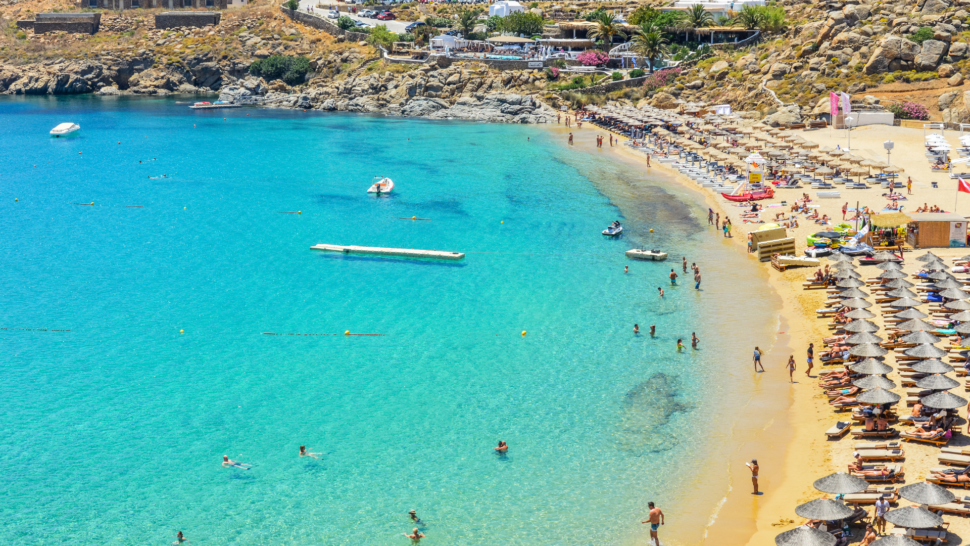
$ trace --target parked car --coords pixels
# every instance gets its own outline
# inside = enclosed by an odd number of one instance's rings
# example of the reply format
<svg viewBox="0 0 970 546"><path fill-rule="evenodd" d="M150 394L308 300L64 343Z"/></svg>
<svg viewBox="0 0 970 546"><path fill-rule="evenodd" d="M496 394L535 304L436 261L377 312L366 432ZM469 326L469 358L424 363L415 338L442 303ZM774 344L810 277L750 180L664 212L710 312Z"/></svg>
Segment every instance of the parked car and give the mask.
<svg viewBox="0 0 970 546"><path fill-rule="evenodd" d="M331 19L337 19L341 16L340 15L339 11L335 10L329 10L327 13L327 17Z"/></svg>
<svg viewBox="0 0 970 546"><path fill-rule="evenodd" d="M444 33L444 35L450 36L454 36L456 37L460 35L460 31L458 30L450 30Z"/></svg>
<svg viewBox="0 0 970 546"><path fill-rule="evenodd" d="M423 22L415 22L410 24L405 27L405 32L408 33L414 32L417 29L422 26L426 26L427 25Z"/></svg>
<svg viewBox="0 0 970 546"><path fill-rule="evenodd" d="M369 18L374 18L377 14L377 12L373 10L364 10L359 13L360 17Z"/></svg>
<svg viewBox="0 0 970 546"><path fill-rule="evenodd" d="M355 23L356 27L361 28L371 28L374 26L372 25L367 23L359 20L355 20Z"/></svg>
<svg viewBox="0 0 970 546"><path fill-rule="evenodd" d="M391 20L396 19L395 15L392 12L388 11L384 11L380 13L379 13L376 18L380 20Z"/></svg>

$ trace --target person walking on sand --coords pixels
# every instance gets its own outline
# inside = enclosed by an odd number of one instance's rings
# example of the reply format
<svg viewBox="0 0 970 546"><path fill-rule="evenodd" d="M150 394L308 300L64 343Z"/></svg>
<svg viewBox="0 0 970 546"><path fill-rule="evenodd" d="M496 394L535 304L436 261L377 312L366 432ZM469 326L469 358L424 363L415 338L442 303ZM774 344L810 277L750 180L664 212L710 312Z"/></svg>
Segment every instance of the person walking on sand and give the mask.
<svg viewBox="0 0 970 546"><path fill-rule="evenodd" d="M794 355L790 355L790 358L787 365L790 375L790 381L793 385L793 374L796 368L796 364L795 362Z"/></svg>
<svg viewBox="0 0 970 546"><path fill-rule="evenodd" d="M911 194L912 182L912 181L911 177L908 177L907 184L907 194Z"/></svg>
<svg viewBox="0 0 970 546"><path fill-rule="evenodd" d="M759 347L756 346L753 354L754 368L757 374L758 368L760 366L763 373L765 371L761 363L761 358L762 354Z"/></svg>
<svg viewBox="0 0 970 546"><path fill-rule="evenodd" d="M750 463L744 463L748 466L752 473L753 494L757 495L759 494L758 483L758 479L759 467L758 463L756 459L752 459Z"/></svg>
<svg viewBox="0 0 970 546"><path fill-rule="evenodd" d="M648 502L649 512L648 519L641 522L642 524L649 523L650 525L650 536L655 542L655 546L660 546L658 535L658 530L660 526L665 524L665 520L663 512L658 508L656 508L654 501Z"/></svg>
<svg viewBox="0 0 970 546"><path fill-rule="evenodd" d="M842 219L845 220L846 215L848 208L848 202L846 202L842 207L841 212L842 210Z"/></svg>
<svg viewBox="0 0 970 546"><path fill-rule="evenodd" d="M701 274L699 270L699 268L698 268L696 269L695 270L694 278L695 284L695 290L699 290L699 287L701 283Z"/></svg>
<svg viewBox="0 0 970 546"><path fill-rule="evenodd" d="M875 504L875 510L873 524L878 529L880 534L885 534L885 530L886 524L885 515L890 506L888 501L884 497L880 497Z"/></svg>
<svg viewBox="0 0 970 546"><path fill-rule="evenodd" d="M570 132L568 136L568 143L569 145L573 145L573 134Z"/></svg>
<svg viewBox="0 0 970 546"><path fill-rule="evenodd" d="M720 217L719 213L716 213L715 218L715 224L716 229L720 230Z"/></svg>
<svg viewBox="0 0 970 546"><path fill-rule="evenodd" d="M807 350L807 365L806 376L810 377L810 373L813 367L814 348L814 344L810 343Z"/></svg>
<svg viewBox="0 0 970 546"><path fill-rule="evenodd" d="M669 276L671 284L672 285L676 285L676 281L678 276L674 270L675 269L671 269Z"/></svg>

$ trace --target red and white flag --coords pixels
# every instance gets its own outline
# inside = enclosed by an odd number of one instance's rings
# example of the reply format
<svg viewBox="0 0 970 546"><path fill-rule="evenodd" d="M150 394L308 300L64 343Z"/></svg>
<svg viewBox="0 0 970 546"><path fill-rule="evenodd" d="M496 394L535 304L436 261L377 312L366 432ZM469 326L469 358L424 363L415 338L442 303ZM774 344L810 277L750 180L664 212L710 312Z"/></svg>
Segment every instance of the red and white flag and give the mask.
<svg viewBox="0 0 970 546"><path fill-rule="evenodd" d="M958 192L970 193L970 183L965 180L961 178L958 181Z"/></svg>

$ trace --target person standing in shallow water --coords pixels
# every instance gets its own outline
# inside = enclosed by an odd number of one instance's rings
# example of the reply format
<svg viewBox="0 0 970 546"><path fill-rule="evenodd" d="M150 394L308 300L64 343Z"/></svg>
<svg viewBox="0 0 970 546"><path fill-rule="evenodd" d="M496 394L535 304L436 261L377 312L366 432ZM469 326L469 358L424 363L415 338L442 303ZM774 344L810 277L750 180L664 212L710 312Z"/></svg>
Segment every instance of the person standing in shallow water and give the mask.
<svg viewBox="0 0 970 546"><path fill-rule="evenodd" d="M570 131L568 138L568 143L569 145L573 145L573 135Z"/></svg>
<svg viewBox="0 0 970 546"><path fill-rule="evenodd" d="M497 453L503 454L507 452L508 448L507 443L504 441L498 441L498 447L494 448Z"/></svg>
<svg viewBox="0 0 970 546"><path fill-rule="evenodd" d="M748 466L752 473L753 494L757 495L759 494L758 479L759 467L758 463L756 459L752 459L750 463L744 463Z"/></svg>
<svg viewBox="0 0 970 546"><path fill-rule="evenodd" d="M648 502L649 511L648 520L644 520L640 523L650 523L650 536L655 542L655 546L660 546L658 534L659 527L665 524L665 520L663 512L658 508L656 508L653 501Z"/></svg>
<svg viewBox="0 0 970 546"><path fill-rule="evenodd" d="M758 367L761 367L761 371L763 372L765 371L761 363L761 358L762 354L759 347L756 346L753 355L754 367L756 372L758 371Z"/></svg>

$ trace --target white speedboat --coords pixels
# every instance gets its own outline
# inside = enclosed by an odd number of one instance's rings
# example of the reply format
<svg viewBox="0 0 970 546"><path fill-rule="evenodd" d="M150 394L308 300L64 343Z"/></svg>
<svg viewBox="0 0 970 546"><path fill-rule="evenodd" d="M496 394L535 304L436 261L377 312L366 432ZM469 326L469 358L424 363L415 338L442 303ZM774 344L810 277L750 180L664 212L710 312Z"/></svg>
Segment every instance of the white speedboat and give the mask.
<svg viewBox="0 0 970 546"><path fill-rule="evenodd" d="M625 252L625 255L629 258L644 260L663 261L667 259L668 254L658 250L636 249L632 249Z"/></svg>
<svg viewBox="0 0 970 546"><path fill-rule="evenodd" d="M66 122L58 125L50 131L50 136L57 138L63 136L67 136L80 130L80 126L74 123Z"/></svg>
<svg viewBox="0 0 970 546"><path fill-rule="evenodd" d="M373 184L367 191L367 193L378 194L391 193L394 187L394 183L391 179L384 177L375 177L378 181Z"/></svg>
<svg viewBox="0 0 970 546"><path fill-rule="evenodd" d="M606 229L602 231L602 234L610 237L614 237L619 235L623 232L623 227L617 222L610 226Z"/></svg>

